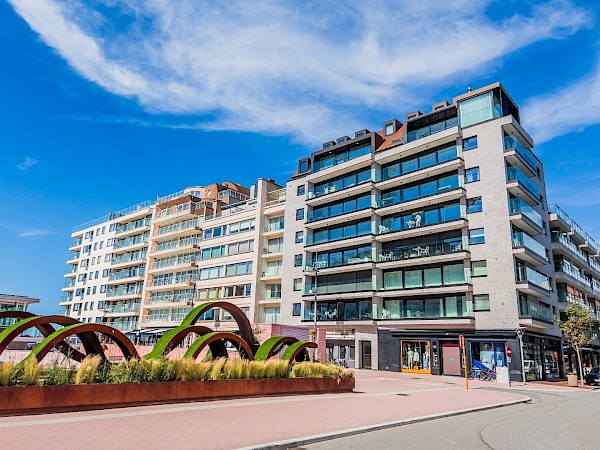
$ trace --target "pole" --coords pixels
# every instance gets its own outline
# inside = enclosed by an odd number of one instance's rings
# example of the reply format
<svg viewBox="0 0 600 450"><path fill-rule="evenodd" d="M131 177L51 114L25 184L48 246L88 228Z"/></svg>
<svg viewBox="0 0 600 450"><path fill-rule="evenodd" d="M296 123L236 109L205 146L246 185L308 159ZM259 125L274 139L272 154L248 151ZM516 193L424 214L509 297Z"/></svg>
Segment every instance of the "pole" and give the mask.
<svg viewBox="0 0 600 450"><path fill-rule="evenodd" d="M526 385L526 376L525 371L524 356L523 341L522 337L524 332L523 329L519 328L518 330L517 328L517 333L519 340L520 347L521 365L523 384Z"/></svg>
<svg viewBox="0 0 600 450"><path fill-rule="evenodd" d="M469 389L469 385L468 380L469 380L469 376L467 368L466 353L465 342L464 337L462 334L459 339L460 339L460 344L463 357L463 364L465 375L465 379L466 387L467 391Z"/></svg>
<svg viewBox="0 0 600 450"><path fill-rule="evenodd" d="M315 272L314 293L314 299L313 320L313 324L314 342L318 344L317 329L317 305L318 291L317 293L318 287L318 267L313 262L313 267ZM317 349L315 347L313 357L313 362L316 362L317 356Z"/></svg>

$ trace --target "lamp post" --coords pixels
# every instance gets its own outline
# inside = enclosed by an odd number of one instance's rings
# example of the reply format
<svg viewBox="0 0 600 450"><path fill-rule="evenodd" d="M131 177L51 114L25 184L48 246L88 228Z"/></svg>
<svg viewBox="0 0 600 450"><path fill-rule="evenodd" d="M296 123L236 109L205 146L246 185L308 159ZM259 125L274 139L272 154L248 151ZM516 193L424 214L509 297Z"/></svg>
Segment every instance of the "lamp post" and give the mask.
<svg viewBox="0 0 600 450"><path fill-rule="evenodd" d="M523 339L524 329L519 327L516 331L519 341L520 351L521 363L521 367L523 382L524 386L526 383L526 376L525 371L524 356L523 343Z"/></svg>

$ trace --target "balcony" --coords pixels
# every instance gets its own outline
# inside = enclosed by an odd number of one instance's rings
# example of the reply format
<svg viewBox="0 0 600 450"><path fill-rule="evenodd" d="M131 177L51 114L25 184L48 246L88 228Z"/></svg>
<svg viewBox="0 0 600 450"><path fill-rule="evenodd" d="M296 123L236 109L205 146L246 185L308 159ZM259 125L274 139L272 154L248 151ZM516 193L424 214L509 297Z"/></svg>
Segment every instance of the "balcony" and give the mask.
<svg viewBox="0 0 600 450"><path fill-rule="evenodd" d="M109 276L108 281L116 281L125 279L130 278L143 277L145 273L145 268L136 268L138 269L126 270L122 270L115 272L110 273Z"/></svg>
<svg viewBox="0 0 600 450"><path fill-rule="evenodd" d="M554 323L552 309L544 306L527 301L520 300L519 303L519 318L529 318L550 324Z"/></svg>
<svg viewBox="0 0 600 450"><path fill-rule="evenodd" d="M464 214L460 204L454 204L435 209L415 212L410 214L388 218L384 217L376 229L379 241L392 240L407 237L436 232L441 232L465 226L464 219ZM403 234L398 235L399 231ZM421 229L429 228L425 230Z"/></svg>
<svg viewBox="0 0 600 450"><path fill-rule="evenodd" d="M69 250L72 251L76 251L82 244L82 239L80 238L76 239L73 239L70 244L69 246Z"/></svg>
<svg viewBox="0 0 600 450"><path fill-rule="evenodd" d="M177 324L181 323L184 318L186 317L187 313L175 313L171 314L161 314L142 316L142 323L152 324L169 325L174 323Z"/></svg>
<svg viewBox="0 0 600 450"><path fill-rule="evenodd" d="M200 279L198 275L183 274L183 275L165 277L161 277L155 278L148 280L147 285L147 289L160 288L168 288L184 286L192 286L194 282Z"/></svg>
<svg viewBox="0 0 600 450"><path fill-rule="evenodd" d="M111 266L115 266L127 264L131 264L140 263L145 261L147 256L147 251L141 252L126 253L115 256L111 259Z"/></svg>
<svg viewBox="0 0 600 450"><path fill-rule="evenodd" d="M370 145L360 147L346 151L340 153L323 159L319 161L314 161L312 168L312 173L316 173L321 171L363 156L371 154L371 149Z"/></svg>
<svg viewBox="0 0 600 450"><path fill-rule="evenodd" d="M170 241L162 242L155 244L151 251L152 255L158 255L165 256L169 254L175 254L185 249L189 249L198 247L201 242L201 238L198 236L189 237L180 239L175 239Z"/></svg>
<svg viewBox="0 0 600 450"><path fill-rule="evenodd" d="M371 279L365 280L344 281L333 283L319 283L316 288L317 292L317 295L338 294L343 293L351 293L369 291L373 291L373 284ZM315 295L315 287L314 283L305 284L304 291L304 296Z"/></svg>
<svg viewBox="0 0 600 450"><path fill-rule="evenodd" d="M366 321L373 324L373 308L370 300L368 301L352 302L344 301L346 302L324 303L318 302L317 315L317 321L321 322L358 321ZM302 321L314 321L314 308L304 308Z"/></svg>
<svg viewBox="0 0 600 450"><path fill-rule="evenodd" d="M406 144L425 137L444 131L453 127L458 126L458 117L455 117L416 130L411 131L405 134L403 141Z"/></svg>
<svg viewBox="0 0 600 450"><path fill-rule="evenodd" d="M67 277L71 277L76 276L76 274L78 270L78 266L76 265L72 266L68 266L66 270L64 275Z"/></svg>
<svg viewBox="0 0 600 450"><path fill-rule="evenodd" d="M265 224L264 229L264 233L267 234L267 233L271 234L283 234L284 228L284 223L283 221L279 221L277 222L273 222Z"/></svg>
<svg viewBox="0 0 600 450"><path fill-rule="evenodd" d="M315 230L306 237L306 247L327 244L332 244L318 249L320 251L330 247L334 249L338 245L333 243L340 241L360 237L369 237L372 233L371 221L370 220L362 222L350 224L350 225L321 230Z"/></svg>
<svg viewBox="0 0 600 450"><path fill-rule="evenodd" d="M522 291L539 297L542 296L547 296L551 289L549 278L545 275L533 269L524 266L516 267L515 273L516 275L517 288Z"/></svg>
<svg viewBox="0 0 600 450"><path fill-rule="evenodd" d="M283 270L283 266L279 266L274 268L268 268L264 273L263 271L260 278L264 280L278 278L282 278Z"/></svg>
<svg viewBox="0 0 600 450"><path fill-rule="evenodd" d="M372 262L375 260L372 256L370 246L368 252L362 252L359 254L356 249L351 252L340 250L335 258L332 255L322 254L317 258L311 258L306 260L305 270L310 271L314 270L315 266L321 270L339 267L343 267L363 264Z"/></svg>
<svg viewBox="0 0 600 450"><path fill-rule="evenodd" d="M543 245L524 232L516 232L512 234L512 248L516 250L515 255L519 258L528 262L534 265L543 265L549 262L546 249Z"/></svg>
<svg viewBox="0 0 600 450"><path fill-rule="evenodd" d="M266 289L261 292L260 297L260 301L264 303L276 303L280 302L282 297L281 292L281 290L277 291L274 291Z"/></svg>
<svg viewBox="0 0 600 450"><path fill-rule="evenodd" d="M141 296L143 290L142 286L134 286L130 287L126 287L108 288L106 294L106 298L113 297L134 297Z"/></svg>
<svg viewBox="0 0 600 450"><path fill-rule="evenodd" d="M379 263L395 263L390 265L397 266L399 261L406 261L406 265L415 264L414 260L423 259L428 263L433 262L430 258L445 255L455 255L461 259L465 258L468 245L461 237L453 238L436 241L430 241L414 244L390 248L383 248L377 259Z"/></svg>
<svg viewBox="0 0 600 450"><path fill-rule="evenodd" d="M505 157L510 164L518 167L530 176L537 176L537 160L530 149L526 148L515 136L506 135L508 136L504 136L504 147Z"/></svg>
<svg viewBox="0 0 600 450"><path fill-rule="evenodd" d="M136 321L123 321L125 322L118 321L114 321L112 322L106 322L105 325L107 325L120 331L132 331L137 329L138 327L138 322Z"/></svg>
<svg viewBox="0 0 600 450"><path fill-rule="evenodd" d="M176 290L175 293L158 293L158 295L152 295L145 304L145 306L155 306L175 304L190 304L195 301L195 294L192 292L180 293Z"/></svg>
<svg viewBox="0 0 600 450"><path fill-rule="evenodd" d="M517 226L531 235L537 235L543 233L543 223L542 216L524 201L518 198L513 198L509 200L509 208L510 220Z"/></svg>
<svg viewBox="0 0 600 450"><path fill-rule="evenodd" d="M150 226L151 221L150 217L145 219L141 219L136 221L129 222L125 224L121 225L117 225L115 229L115 235L122 235L128 233L135 232L135 231L144 229Z"/></svg>
<svg viewBox="0 0 600 450"><path fill-rule="evenodd" d="M287 189L283 188L278 190L272 191L267 193L265 207L268 208L285 203L286 197L286 190Z"/></svg>
<svg viewBox="0 0 600 450"><path fill-rule="evenodd" d="M267 247L263 249L263 252L262 256L265 257L271 257L280 256L283 252L283 244L278 244L276 245L270 245Z"/></svg>
<svg viewBox="0 0 600 450"><path fill-rule="evenodd" d="M212 202L208 201L196 201L198 202L189 201L187 202L170 206L166 208L157 210L154 219L155 223L164 223L170 221L172 221L187 215L201 215L208 209L212 208ZM193 193L188 193L188 195L201 195L200 191ZM180 196L187 193L182 192Z"/></svg>
<svg viewBox="0 0 600 450"><path fill-rule="evenodd" d="M168 225L160 226L157 231L154 237L158 237L169 236L184 232L195 232L201 229L202 219L189 219L189 220L173 223Z"/></svg>
<svg viewBox="0 0 600 450"><path fill-rule="evenodd" d="M506 167L506 178L509 192L513 195L523 200L530 205L535 205L539 204L540 198L539 188L521 169L515 166Z"/></svg>
<svg viewBox="0 0 600 450"><path fill-rule="evenodd" d="M307 197L307 204L316 204L310 201L326 196L328 197L322 201L329 201L351 195L357 194L361 192L370 190L371 173L371 169L368 168L362 171L316 184L312 188L308 190Z"/></svg>
<svg viewBox="0 0 600 450"><path fill-rule="evenodd" d="M580 262L587 265L589 264L588 258L574 242L568 237L561 233L557 230L551 232L551 238L553 245L553 249L558 253L565 254L571 257L576 258Z"/></svg>
<svg viewBox="0 0 600 450"><path fill-rule="evenodd" d="M372 207L371 196L368 194L357 198L351 199L344 202L326 206L322 206L314 209L307 212L306 223L309 224L314 222L337 217L355 212L369 210ZM353 215L352 218L358 218ZM367 215L371 214L367 211Z"/></svg>
<svg viewBox="0 0 600 450"><path fill-rule="evenodd" d="M473 312L472 303L463 296L458 298L454 297L447 298L427 299L401 300L386 300L383 307L376 315L376 319L381 320L403 320L401 321L436 319L469 319L469 323L473 317Z"/></svg>
<svg viewBox="0 0 600 450"><path fill-rule="evenodd" d="M114 314L119 313L123 314L128 313L136 313L140 311L140 303L128 303L124 304L108 305L103 310L108 314Z"/></svg>
<svg viewBox="0 0 600 450"><path fill-rule="evenodd" d="M149 234L145 234L143 235L135 236L120 240L115 240L113 246L114 251L128 247L135 246L143 246L147 244L149 240Z"/></svg>
<svg viewBox="0 0 600 450"><path fill-rule="evenodd" d="M569 281L575 280L577 282L581 285L585 286L586 290L591 289L592 284L592 280L577 269L573 265L569 264L564 261L555 261L554 264L557 278L564 278L563 274L568 276L572 278L572 280L566 279Z"/></svg>
<svg viewBox="0 0 600 450"><path fill-rule="evenodd" d="M446 177L403 189L399 189L383 193L376 198L376 206L379 210L379 214L393 213L428 206L434 203L440 203L460 198L465 192L461 189L462 185L457 175L453 175Z"/></svg>

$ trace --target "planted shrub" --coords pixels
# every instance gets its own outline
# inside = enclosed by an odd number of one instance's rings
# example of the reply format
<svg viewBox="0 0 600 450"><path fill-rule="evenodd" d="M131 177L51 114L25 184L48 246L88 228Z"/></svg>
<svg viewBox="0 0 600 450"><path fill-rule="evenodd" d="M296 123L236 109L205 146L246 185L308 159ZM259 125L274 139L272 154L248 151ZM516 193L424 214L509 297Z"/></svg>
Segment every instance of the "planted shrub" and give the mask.
<svg viewBox="0 0 600 450"><path fill-rule="evenodd" d="M75 376L77 369L73 367L63 367L59 366L55 361L51 366L43 371L43 385L67 385L74 384Z"/></svg>
<svg viewBox="0 0 600 450"><path fill-rule="evenodd" d="M162 358L155 360L151 360L149 381L161 382L170 381L174 381L178 380L179 371L178 370L177 363L167 358Z"/></svg>
<svg viewBox="0 0 600 450"><path fill-rule="evenodd" d="M7 386L16 384L16 380L17 370L16 365L10 361L0 362L0 386Z"/></svg>
<svg viewBox="0 0 600 450"><path fill-rule="evenodd" d="M22 385L27 386L31 386L38 385L41 377L42 370L38 363L37 358L30 358L24 364L20 371L20 381Z"/></svg>
<svg viewBox="0 0 600 450"><path fill-rule="evenodd" d="M92 356L86 356L81 363L76 373L74 380L75 384L93 384L98 380L99 376L99 367L102 362L102 358L98 355Z"/></svg>
<svg viewBox="0 0 600 450"><path fill-rule="evenodd" d="M224 358L219 358L213 361L211 372L211 378L209 379L216 380L222 379L223 374L222 371L224 366L228 359Z"/></svg>

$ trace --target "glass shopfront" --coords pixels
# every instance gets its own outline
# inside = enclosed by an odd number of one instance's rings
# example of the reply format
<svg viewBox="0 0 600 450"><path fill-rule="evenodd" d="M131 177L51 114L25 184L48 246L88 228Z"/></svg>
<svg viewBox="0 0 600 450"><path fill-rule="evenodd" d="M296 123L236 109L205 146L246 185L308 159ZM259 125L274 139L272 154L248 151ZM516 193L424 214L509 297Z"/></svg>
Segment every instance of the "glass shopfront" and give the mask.
<svg viewBox="0 0 600 450"><path fill-rule="evenodd" d="M479 363L491 371L497 367L502 367L506 366L505 343L500 342L472 341L470 342L471 352L471 366L476 367Z"/></svg>
<svg viewBox="0 0 600 450"><path fill-rule="evenodd" d="M546 376L547 380L559 380L560 376L558 361L558 351L554 350L550 350L544 349L544 364Z"/></svg>
<svg viewBox="0 0 600 450"><path fill-rule="evenodd" d="M524 365L526 380L529 381L542 380L543 378L544 364L543 366L541 346L539 344L527 343L523 343Z"/></svg>
<svg viewBox="0 0 600 450"><path fill-rule="evenodd" d="M401 343L401 366L403 372L416 373L425 373L430 374L431 370L430 357L431 359L430 345L430 341L426 340L403 340Z"/></svg>

